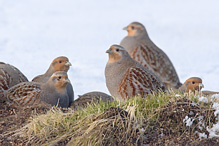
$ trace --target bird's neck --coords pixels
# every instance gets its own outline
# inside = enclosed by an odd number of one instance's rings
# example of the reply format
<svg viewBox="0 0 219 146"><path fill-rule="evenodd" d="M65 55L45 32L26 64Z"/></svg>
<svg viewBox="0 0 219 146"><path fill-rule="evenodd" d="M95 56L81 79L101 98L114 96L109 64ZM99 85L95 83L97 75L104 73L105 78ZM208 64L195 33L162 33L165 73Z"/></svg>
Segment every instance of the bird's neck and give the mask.
<svg viewBox="0 0 219 146"><path fill-rule="evenodd" d="M57 93L58 92L60 94L65 94L66 90L66 88L64 87L60 87L58 84L58 86L53 83L51 83L53 82L49 80L43 85L45 90L52 91L50 92Z"/></svg>
<svg viewBox="0 0 219 146"><path fill-rule="evenodd" d="M139 39L150 39L148 34L146 33L148 32L143 32L141 33L140 33L137 35L135 36Z"/></svg>
<svg viewBox="0 0 219 146"><path fill-rule="evenodd" d="M127 68L133 66L134 62L134 60L129 56L127 56L122 58L118 61L114 62L109 62L107 63L108 67L109 68L113 68L112 67L116 69L112 72L118 71L117 75L118 74L122 72L127 70ZM108 69L110 70L112 69Z"/></svg>
<svg viewBox="0 0 219 146"><path fill-rule="evenodd" d="M113 63L121 60L121 56L120 56L116 54L109 54L109 58L108 63Z"/></svg>
<svg viewBox="0 0 219 146"><path fill-rule="evenodd" d="M47 70L45 74L46 76L50 76L55 72L53 67L51 65L48 70Z"/></svg>
<svg viewBox="0 0 219 146"><path fill-rule="evenodd" d="M66 92L66 87L62 87L60 88L56 88L57 91L61 94L65 94Z"/></svg>

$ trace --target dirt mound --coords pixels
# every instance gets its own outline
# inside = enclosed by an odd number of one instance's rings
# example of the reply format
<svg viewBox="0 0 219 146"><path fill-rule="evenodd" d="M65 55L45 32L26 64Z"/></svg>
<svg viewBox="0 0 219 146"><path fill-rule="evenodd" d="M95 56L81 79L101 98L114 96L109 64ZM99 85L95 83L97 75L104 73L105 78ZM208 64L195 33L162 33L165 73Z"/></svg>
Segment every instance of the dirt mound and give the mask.
<svg viewBox="0 0 219 146"><path fill-rule="evenodd" d="M49 142L52 145L89 145L133 145L140 146L144 144L149 145L219 145L219 138L204 138L200 137L200 133L206 135L203 137L208 137L209 134L205 127L211 127L217 120L214 115L215 110L209 105L203 106L185 98L182 98L155 109L153 116L149 117L142 116L138 117L132 116L137 110L131 110L133 106L128 107L125 105L124 109L116 107L111 107L98 114L91 114L82 119L72 122L68 130L61 135L52 135L48 138L42 139L39 136L31 135L31 140L27 136L22 137L19 135L13 136L16 130L24 126L30 121L27 120L34 115L39 114L45 114L51 108L47 105L18 108L10 108L4 105L0 107L1 121L0 134L0 145L41 145ZM62 110L64 119L66 113L70 116L74 111L70 110Z"/></svg>
<svg viewBox="0 0 219 146"><path fill-rule="evenodd" d="M202 106L197 104L190 100L185 98L172 102L171 102L162 108L157 110L156 113L159 115L156 123L148 123L151 124L144 134L146 136L145 143L152 145L162 145L166 144L177 145L198 145L206 143L207 145L212 144L210 145L215 145L219 144L219 139L216 138L212 139L203 139L199 137L199 133L205 133L207 137L209 134L205 127L211 127L216 121L214 114L215 110L212 109L207 106Z"/></svg>
<svg viewBox="0 0 219 146"><path fill-rule="evenodd" d="M211 138L207 139L199 137L199 133L206 133L207 137L209 134L205 127L211 127L216 121L214 114L215 110L212 109L207 106L202 106L190 100L184 98L173 102L170 102L162 108L156 110L155 113L157 119L150 120L146 119L142 119L143 123L131 118L130 114L126 111L120 108L114 108L112 107L108 109L102 114L92 120L93 125L89 132L86 130L90 128L89 126L76 132L78 134L72 135L73 141L68 144L70 145L76 142L78 146L79 145L87 145L88 143L106 145L140 145L144 144L153 145L219 145L219 138ZM77 142L75 140L75 136L76 138L80 137Z"/></svg>
<svg viewBox="0 0 219 146"><path fill-rule="evenodd" d="M22 137L11 137L15 132L18 129L22 127L26 124L27 124L31 116L38 114L45 114L51 107L47 105L44 105L30 106L15 108L17 107L12 108L8 106L6 105L8 104L2 104L0 107L0 145L5 145L3 146L12 145L23 145L24 143Z"/></svg>
<svg viewBox="0 0 219 146"><path fill-rule="evenodd" d="M83 128L80 128L73 136L73 140L69 142L68 146L69 145L73 144L80 145L89 145L87 144L91 143L94 145L98 144L103 145L113 145L111 146L118 145L135 145L136 143L140 144L140 141L137 140L139 136L138 133L134 127L136 126L134 121L130 119L128 112L123 109L119 108L112 107L108 109L103 113L92 119L92 124L87 125Z"/></svg>

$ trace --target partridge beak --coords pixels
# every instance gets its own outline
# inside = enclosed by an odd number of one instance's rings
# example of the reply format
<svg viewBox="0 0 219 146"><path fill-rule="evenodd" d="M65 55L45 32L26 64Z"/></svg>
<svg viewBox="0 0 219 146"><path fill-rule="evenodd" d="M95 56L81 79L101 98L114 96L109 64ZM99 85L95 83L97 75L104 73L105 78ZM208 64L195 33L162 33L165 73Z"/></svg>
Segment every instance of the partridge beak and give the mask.
<svg viewBox="0 0 219 146"><path fill-rule="evenodd" d="M68 79L65 80L66 83L70 83L70 80Z"/></svg>
<svg viewBox="0 0 219 146"><path fill-rule="evenodd" d="M68 60L68 63L67 61L65 65L68 66L72 66L72 65Z"/></svg>
<svg viewBox="0 0 219 146"><path fill-rule="evenodd" d="M202 88L204 88L204 85L201 83L199 83L199 87Z"/></svg>
<svg viewBox="0 0 219 146"><path fill-rule="evenodd" d="M127 26L123 28L123 30L127 30L128 28L128 26Z"/></svg>
<svg viewBox="0 0 219 146"><path fill-rule="evenodd" d="M105 52L110 54L112 51L111 47L110 49L109 49Z"/></svg>

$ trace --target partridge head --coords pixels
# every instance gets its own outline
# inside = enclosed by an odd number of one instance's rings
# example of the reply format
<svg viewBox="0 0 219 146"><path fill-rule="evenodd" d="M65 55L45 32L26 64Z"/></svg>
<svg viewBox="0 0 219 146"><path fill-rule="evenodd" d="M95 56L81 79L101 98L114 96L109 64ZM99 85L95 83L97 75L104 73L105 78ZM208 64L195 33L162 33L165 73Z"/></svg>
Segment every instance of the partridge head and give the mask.
<svg viewBox="0 0 219 146"><path fill-rule="evenodd" d="M63 71L58 71L54 73L53 73L49 80L44 84L42 84L42 90L40 98L40 100L45 102L51 104L52 106L57 105L61 107L65 107L65 108L69 106L70 105L69 101L70 102L67 90L67 86L70 82L68 78L67 73Z"/></svg>
<svg viewBox="0 0 219 146"><path fill-rule="evenodd" d="M200 91L203 87L204 89L204 85L202 83L202 79L198 77L192 77L188 79L184 82L184 84L178 89L184 92L195 91Z"/></svg>
<svg viewBox="0 0 219 146"><path fill-rule="evenodd" d="M67 72L68 71L70 66L71 66L71 63L70 63L68 58L63 56L62 56L55 58L50 65L47 71L42 75L40 75L34 78L32 81L39 82L45 82L49 79L51 75L57 71L63 71Z"/></svg>
<svg viewBox="0 0 219 146"><path fill-rule="evenodd" d="M167 90L166 89L165 85L150 71L145 68L140 64L131 58L128 53L122 46L117 45L113 45L105 52L109 54L109 59L106 66L105 71L106 84L109 91L113 97L118 99L122 101L134 96L138 95L142 95L143 97L154 92L163 91Z"/></svg>
<svg viewBox="0 0 219 146"><path fill-rule="evenodd" d="M128 33L128 36L136 36L143 35L141 36L147 35L147 32L144 26L145 25L140 24L142 23L136 22L132 22L132 23L128 25L128 26L123 28L124 31L125 29Z"/></svg>

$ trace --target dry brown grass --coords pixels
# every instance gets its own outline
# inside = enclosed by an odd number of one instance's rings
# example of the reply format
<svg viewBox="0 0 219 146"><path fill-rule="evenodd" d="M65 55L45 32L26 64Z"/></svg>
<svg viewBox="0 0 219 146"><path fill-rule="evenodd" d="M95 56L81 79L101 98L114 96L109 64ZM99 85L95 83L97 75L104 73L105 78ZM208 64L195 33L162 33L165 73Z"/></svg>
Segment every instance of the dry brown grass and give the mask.
<svg viewBox="0 0 219 146"><path fill-rule="evenodd" d="M135 97L124 103L120 103L116 101L112 101L111 103L104 103L104 102L89 104L86 108L78 110L53 108L45 114L35 116L30 119L29 123L22 128L16 131L16 137L22 137L25 144L36 145L85 145L141 145L145 144L154 145L199 145L200 143L205 144L217 145L219 142L218 138L208 139L199 139L198 132L208 134L206 127L210 127L217 121L214 115L214 111L211 107L211 103L207 104L198 102L197 98L197 94L183 95L178 96L173 91L170 94L162 93L154 95L149 95L147 98ZM186 116L193 120L191 126L187 126L185 120Z"/></svg>

